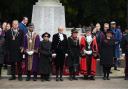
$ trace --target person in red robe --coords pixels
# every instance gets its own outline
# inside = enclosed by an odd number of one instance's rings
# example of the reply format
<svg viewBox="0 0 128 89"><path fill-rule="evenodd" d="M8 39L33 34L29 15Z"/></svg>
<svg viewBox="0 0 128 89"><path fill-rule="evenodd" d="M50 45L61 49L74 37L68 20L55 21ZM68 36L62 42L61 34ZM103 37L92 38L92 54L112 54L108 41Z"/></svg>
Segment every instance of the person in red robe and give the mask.
<svg viewBox="0 0 128 89"><path fill-rule="evenodd" d="M81 53L80 68L80 72L83 76L84 74L84 79L86 79L95 80L96 70L96 59L98 52L98 48L97 44L96 37L92 35L91 30L91 29L89 26L86 30L86 34L85 35L81 37L80 42L81 49Z"/></svg>

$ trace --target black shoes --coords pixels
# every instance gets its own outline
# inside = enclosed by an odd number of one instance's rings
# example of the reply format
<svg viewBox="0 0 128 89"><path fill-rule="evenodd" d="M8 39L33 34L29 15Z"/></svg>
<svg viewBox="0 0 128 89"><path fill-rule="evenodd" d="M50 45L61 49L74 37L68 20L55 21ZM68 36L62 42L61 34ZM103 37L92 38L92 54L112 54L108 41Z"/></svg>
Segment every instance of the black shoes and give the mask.
<svg viewBox="0 0 128 89"><path fill-rule="evenodd" d="M95 80L95 77L94 76L90 76L90 80Z"/></svg>
<svg viewBox="0 0 128 89"><path fill-rule="evenodd" d="M103 76L103 80L106 80L108 78L104 77Z"/></svg>
<svg viewBox="0 0 128 89"><path fill-rule="evenodd" d="M110 78L108 77L103 77L103 80L110 80Z"/></svg>
<svg viewBox="0 0 128 89"><path fill-rule="evenodd" d="M74 80L78 80L78 78L76 78L75 74L74 76L70 75L69 79L70 81Z"/></svg>
<svg viewBox="0 0 128 89"><path fill-rule="evenodd" d="M50 81L50 78L48 78L44 80L49 81Z"/></svg>
<svg viewBox="0 0 128 89"><path fill-rule="evenodd" d="M30 81L31 79L32 78L28 77L27 76L26 81ZM37 77L33 77L33 81L37 81Z"/></svg>
<svg viewBox="0 0 128 89"><path fill-rule="evenodd" d="M74 79L71 77L69 77L69 80L72 81Z"/></svg>
<svg viewBox="0 0 128 89"><path fill-rule="evenodd" d="M92 76L84 75L84 78L82 79L87 80L95 80L95 76Z"/></svg>
<svg viewBox="0 0 128 89"><path fill-rule="evenodd" d="M50 81L50 76L48 75L41 75L41 79L42 83L44 81Z"/></svg>
<svg viewBox="0 0 128 89"><path fill-rule="evenodd" d="M12 75L9 79L10 80L16 80L16 76Z"/></svg>
<svg viewBox="0 0 128 89"><path fill-rule="evenodd" d="M30 81L31 77L29 76L27 76L26 81Z"/></svg>
<svg viewBox="0 0 128 89"><path fill-rule="evenodd" d="M125 80L128 80L128 76L125 76Z"/></svg>
<svg viewBox="0 0 128 89"><path fill-rule="evenodd" d="M109 76L108 78L107 76L107 80L110 80Z"/></svg>
<svg viewBox="0 0 128 89"><path fill-rule="evenodd" d="M34 76L33 79L33 81L37 81L37 76Z"/></svg>
<svg viewBox="0 0 128 89"><path fill-rule="evenodd" d="M88 80L88 76L84 75L84 79L83 77L84 80Z"/></svg>
<svg viewBox="0 0 128 89"><path fill-rule="evenodd" d="M18 78L19 81L22 81L23 80L22 75L19 75Z"/></svg>
<svg viewBox="0 0 128 89"><path fill-rule="evenodd" d="M64 81L64 80L61 76L60 81Z"/></svg>
<svg viewBox="0 0 128 89"><path fill-rule="evenodd" d="M79 79L74 76L73 77L73 80L77 80Z"/></svg>
<svg viewBox="0 0 128 89"><path fill-rule="evenodd" d="M56 81L59 81L59 78L57 76Z"/></svg>
<svg viewBox="0 0 128 89"><path fill-rule="evenodd" d="M8 79L11 80L16 80L16 76L14 75L13 75ZM22 75L18 75L18 80L21 81L23 80Z"/></svg>
<svg viewBox="0 0 128 89"><path fill-rule="evenodd" d="M57 76L56 81L63 81L65 80L61 77L62 78L58 78Z"/></svg>

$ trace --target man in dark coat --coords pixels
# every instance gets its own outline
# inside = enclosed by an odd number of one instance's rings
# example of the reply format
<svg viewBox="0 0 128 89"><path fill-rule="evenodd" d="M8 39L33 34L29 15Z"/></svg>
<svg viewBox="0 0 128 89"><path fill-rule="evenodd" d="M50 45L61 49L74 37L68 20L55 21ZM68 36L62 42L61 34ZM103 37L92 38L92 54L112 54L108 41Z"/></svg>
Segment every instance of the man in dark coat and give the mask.
<svg viewBox="0 0 128 89"><path fill-rule="evenodd" d="M5 39L3 33L2 35L3 32L1 28L0 30L0 80L1 78L1 74L2 68L4 61L4 47Z"/></svg>
<svg viewBox="0 0 128 89"><path fill-rule="evenodd" d="M26 25L28 24L28 18L27 17L23 17L23 19L21 23L19 25L19 29L23 31L24 33L24 35L28 33L28 30Z"/></svg>
<svg viewBox="0 0 128 89"><path fill-rule="evenodd" d="M101 27L100 23L97 23L95 28L93 30L93 35L97 36L96 37L98 47L99 53L100 55L100 46L101 48L100 44L101 46L101 41L104 35L102 31L101 32Z"/></svg>
<svg viewBox="0 0 128 89"><path fill-rule="evenodd" d="M22 78L22 60L23 46L24 33L20 30L19 31L18 24L19 24L17 20L15 20L12 22L12 26L11 30L9 30L6 34L6 46L8 50L10 55L11 65L11 76L12 74L11 78L8 79L11 80L15 80L16 78L15 73L16 75L16 63L17 65L18 80L20 80L21 82Z"/></svg>
<svg viewBox="0 0 128 89"><path fill-rule="evenodd" d="M68 62L67 60L68 63L70 75L70 78L68 79L73 80L79 80L76 78L76 74L77 74L79 70L79 66L80 52L80 46L79 41L77 28L76 30L75 28L71 30L72 34L68 39L68 52L69 56L68 57Z"/></svg>
<svg viewBox="0 0 128 89"><path fill-rule="evenodd" d="M122 50L122 52L125 56L125 80L128 80L128 28L126 28L125 33L127 33L123 36L121 44Z"/></svg>
<svg viewBox="0 0 128 89"><path fill-rule="evenodd" d="M54 58L56 56L55 60L56 72L56 81L60 81L58 80L63 81L62 74L63 76L63 69L65 57L65 55L67 55L68 44L67 37L64 33L63 35L63 30L65 30L61 27L58 28L58 33L53 35L52 50ZM58 75L60 75L60 79L59 76Z"/></svg>

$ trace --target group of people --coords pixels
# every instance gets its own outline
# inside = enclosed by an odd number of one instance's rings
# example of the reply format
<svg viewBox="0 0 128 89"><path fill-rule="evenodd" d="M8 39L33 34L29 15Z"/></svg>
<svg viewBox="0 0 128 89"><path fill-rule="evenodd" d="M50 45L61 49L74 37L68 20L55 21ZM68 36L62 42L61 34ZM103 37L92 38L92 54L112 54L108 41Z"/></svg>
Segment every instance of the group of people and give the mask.
<svg viewBox="0 0 128 89"><path fill-rule="evenodd" d="M110 80L110 79L109 75L111 71L111 67L115 66L114 67L115 70L119 70L117 68L119 63L120 53L120 47L122 48L122 52L125 53L126 58L125 79L128 80L128 29L126 29L126 34L124 35L123 36L120 29L116 27L116 22L111 22L111 24L107 23L104 24L104 28L105 29L101 30L101 26L98 22L95 27L96 28L92 28L90 27L86 28L86 32L82 35L79 36L78 30L74 27L71 31L71 36L67 38L66 34L63 33L64 29L63 27L59 27L58 29L58 33L54 34L51 41L48 39L52 36L47 32L43 33L42 36L42 40L41 42L40 37L34 30L34 24L30 23L29 25L28 22L28 18L24 17L22 22L19 24L18 20L14 20L12 23L12 27L9 23L4 22L1 29L0 30L0 76L1 78L1 73L2 67L5 62L4 61L8 59L11 66L11 76L8 80L14 80L16 79L16 75L18 75L18 80L21 81L23 80L22 75L27 74L26 81L30 81L31 79L31 75L33 75L33 80L36 81L37 79L37 75L40 75L42 81L50 81L50 76L55 69L56 81L64 81L63 76L65 68L68 68L69 72L69 80L78 80L77 75L82 74L84 77L84 79L95 80L96 72L96 63L98 58L100 59L100 63L103 67L103 72L104 74L103 79L106 80ZM27 26L28 23L28 28Z"/></svg>

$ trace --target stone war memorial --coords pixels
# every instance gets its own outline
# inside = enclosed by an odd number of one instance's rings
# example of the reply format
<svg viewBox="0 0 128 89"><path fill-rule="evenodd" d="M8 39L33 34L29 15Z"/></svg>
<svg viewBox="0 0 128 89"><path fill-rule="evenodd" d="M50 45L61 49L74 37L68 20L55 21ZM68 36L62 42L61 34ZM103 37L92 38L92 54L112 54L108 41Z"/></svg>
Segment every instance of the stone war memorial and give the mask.
<svg viewBox="0 0 128 89"><path fill-rule="evenodd" d="M59 0L40 0L36 3L37 4L33 6L32 21L33 24L34 22L36 32L41 35L42 34L45 32L48 32L52 35L57 32L57 30L59 26L63 26L65 29L65 12L64 5L63 7Z"/></svg>
<svg viewBox="0 0 128 89"><path fill-rule="evenodd" d="M63 26L65 29L64 33L68 36L72 35L71 34L71 29L73 28L66 28L65 10L65 8L59 0L38 0L38 2L34 5L33 6L32 19L32 23L34 23L36 32L41 36L44 32L48 32L52 35L50 36L53 36L53 34L57 33L58 29L59 26ZM97 60L97 76L101 76L102 74L102 67L100 65L100 60ZM81 28L77 28L79 31L80 36L82 34L81 30L82 32ZM117 73L113 74L116 75L117 75ZM52 40L52 37L51 38ZM124 63L123 64L124 66Z"/></svg>
<svg viewBox="0 0 128 89"><path fill-rule="evenodd" d="M127 1L127 13L128 11L128 0L117 0L116 1L112 0L111 1L107 0L97 0L96 2L93 0L25 0L27 1L21 0L5 0L1 0L0 3L2 4L0 9L0 55L0 62L3 57L4 60L2 64L0 63L1 74L0 75L0 89L128 89L128 79L125 78L127 74L128 66L128 59L128 55L123 53L123 51L120 47L119 51L121 55L118 59L118 70L114 69L114 56L110 57L113 51L114 47L118 43L122 42L114 42L114 40L111 41L112 35L116 30L112 33L112 29L111 25L120 22L118 29L123 30L122 25L126 18L126 11L123 11L124 7L126 8L126 1ZM7 22L7 25L3 24L4 19L10 20L12 20L15 18L24 25L29 28L29 33L22 40L18 41L17 40L22 38L19 33L17 20L16 23ZM68 38L68 42L63 43L60 42L64 40L64 38L61 33L56 36L58 42L53 46L52 38L53 34L58 33L59 26L64 27L64 34L66 34ZM19 53L20 60L12 63L11 59L15 57ZM48 34L44 34L44 40L41 36L46 32L50 33L51 36L50 41L47 40L49 36ZM24 23L20 19L22 15L28 17ZM6 29L4 29L4 26L9 28L9 23L13 26L8 29L10 33L6 33ZM64 55L60 54L61 57L57 59L58 54L65 51L61 49L63 49L67 49ZM21 47L16 47L22 41L24 45L19 46ZM33 34L32 27L37 34ZM63 61L63 63L58 62L57 63L58 59ZM105 54L103 59L101 53L101 52ZM14 53L12 56L15 56L11 58L10 53ZM101 26L97 25L95 24L100 22ZM57 79L57 73L61 75ZM57 68L58 66L63 65L64 62L64 66ZM110 80L109 78L107 73L111 74L110 75ZM38 34L40 35L40 39L36 39L39 38L37 35ZM128 50L128 46L123 48ZM109 63L109 58L113 62ZM62 46L66 43L67 47ZM115 17L118 20L111 19ZM97 42L102 43L97 45L96 46ZM12 45L10 47L4 44ZM15 53L17 49L20 52ZM104 58L106 61L102 64ZM95 38L99 38L93 42ZM101 51L104 47L105 51ZM57 48L60 51L55 51ZM90 34L92 30L93 35ZM57 69L61 71L56 72ZM105 32L110 29L111 31ZM108 24L104 26L104 23ZM102 29L96 29L100 27ZM52 41L52 47L50 46ZM11 48L11 51L7 50ZM34 62L38 60L38 63ZM3 48L5 51L2 52ZM29 25L29 23L34 23ZM127 35L126 33L122 35ZM25 34L20 34L23 36ZM109 36L107 39L107 34ZM56 48L52 50L51 48ZM63 75L63 79L62 77L61 73ZM26 25L25 23L28 21ZM33 28L33 24L34 24L34 28ZM17 29L15 28L17 25ZM76 27L76 29L72 28ZM103 34L99 33L103 32ZM68 55L66 59L67 53ZM112 67L110 71L110 67ZM20 69L20 73L18 73ZM18 39L15 38L18 37ZM94 77L94 79L91 78Z"/></svg>

